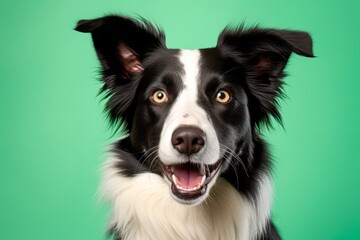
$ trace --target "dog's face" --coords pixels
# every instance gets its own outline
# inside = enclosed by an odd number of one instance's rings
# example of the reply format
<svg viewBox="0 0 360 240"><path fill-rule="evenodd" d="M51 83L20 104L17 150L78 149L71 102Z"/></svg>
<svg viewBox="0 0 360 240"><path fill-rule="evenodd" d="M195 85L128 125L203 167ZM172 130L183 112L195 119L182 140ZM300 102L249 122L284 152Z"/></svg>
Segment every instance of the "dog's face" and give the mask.
<svg viewBox="0 0 360 240"><path fill-rule="evenodd" d="M131 137L132 143L149 155L151 160L157 157L165 178L170 185L171 192L178 201L189 204L199 202L206 197L212 185L223 168L227 165L231 155L235 155L236 146L250 134L249 113L247 106L247 97L241 82L245 80L231 73L231 66L225 66L225 59L217 49L206 49L204 50L159 50L150 54L148 60L144 62L141 82L141 86L136 97L136 108L133 118Z"/></svg>
<svg viewBox="0 0 360 240"><path fill-rule="evenodd" d="M268 122L270 115L280 120L280 115L276 107L276 98L281 92L281 79L285 65L292 52L306 56L312 56L311 40L307 33L281 30L242 29L226 30L219 37L217 47L197 50L178 50L166 48L163 34L148 23L140 23L131 19L115 16L110 16L94 20L80 21L76 30L92 33L94 44L103 67L104 90L109 98L107 108L112 121L117 122L120 118L126 123L130 136L131 150L135 155L141 153L137 158L138 164L163 176L169 187L172 196L178 201L185 204L198 204L207 198L210 190L221 173L232 167L241 165L242 171L235 173L246 175L252 164L252 139L256 126L261 122Z"/></svg>

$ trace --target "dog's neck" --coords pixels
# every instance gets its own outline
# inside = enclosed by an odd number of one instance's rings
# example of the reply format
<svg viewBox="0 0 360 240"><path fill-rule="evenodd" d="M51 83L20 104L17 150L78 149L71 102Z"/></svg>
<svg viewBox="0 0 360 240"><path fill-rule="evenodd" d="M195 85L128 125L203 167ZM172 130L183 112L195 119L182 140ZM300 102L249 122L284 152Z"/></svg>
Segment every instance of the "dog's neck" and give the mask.
<svg viewBox="0 0 360 240"><path fill-rule="evenodd" d="M149 239L181 239L185 240L192 239L204 240L213 239L256 239L264 230L268 222L270 211L271 194L272 190L269 176L265 174L261 176L256 184L256 196L251 199L240 193L223 178L219 178L211 191L209 198L198 206L189 206L180 204L171 197L169 186L160 175L148 172L129 176L124 175L119 168L119 162L125 161L117 156L113 156L107 162L104 169L104 179L102 189L105 196L112 204L112 218L109 226L119 238L124 240Z"/></svg>

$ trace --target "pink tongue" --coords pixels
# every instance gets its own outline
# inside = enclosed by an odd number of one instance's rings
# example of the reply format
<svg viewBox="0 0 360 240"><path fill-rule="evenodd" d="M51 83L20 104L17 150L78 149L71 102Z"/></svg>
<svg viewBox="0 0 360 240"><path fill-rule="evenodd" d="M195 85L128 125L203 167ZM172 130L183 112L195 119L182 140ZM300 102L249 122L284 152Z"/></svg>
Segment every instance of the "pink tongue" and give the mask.
<svg viewBox="0 0 360 240"><path fill-rule="evenodd" d="M187 164L185 165L180 165L172 166L172 170L174 174L177 178L178 180L177 184L185 188L191 188L196 186L200 184L202 180L203 176L195 165Z"/></svg>

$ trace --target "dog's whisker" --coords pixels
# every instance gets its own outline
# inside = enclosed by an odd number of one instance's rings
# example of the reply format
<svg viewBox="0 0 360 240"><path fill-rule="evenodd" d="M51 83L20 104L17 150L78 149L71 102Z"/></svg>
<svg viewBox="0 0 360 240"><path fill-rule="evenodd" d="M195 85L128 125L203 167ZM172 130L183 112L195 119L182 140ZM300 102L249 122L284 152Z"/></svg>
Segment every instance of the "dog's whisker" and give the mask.
<svg viewBox="0 0 360 240"><path fill-rule="evenodd" d="M235 186L239 187L240 186L238 172L237 174L236 167L232 161L230 160L232 159L228 160L229 161L229 165L234 169L234 172L236 176L236 179L237 185Z"/></svg>
<svg viewBox="0 0 360 240"><path fill-rule="evenodd" d="M151 161L149 167L150 171L153 167L153 164L155 167L157 160L158 162L159 157L157 154Z"/></svg>
<svg viewBox="0 0 360 240"><path fill-rule="evenodd" d="M226 153L227 153L232 157L238 161L242 166L244 170L246 175L247 175L248 178L249 176L249 175L246 167L244 162L243 161L235 152L235 151L230 148L229 147L222 144L220 144L220 148ZM230 159L226 159L230 161L231 164L231 157ZM233 167L235 167L234 165ZM234 169L235 171L235 168Z"/></svg>
<svg viewBox="0 0 360 240"><path fill-rule="evenodd" d="M152 152L150 151L154 151L153 150L158 148L158 145L155 146L150 148L145 151L142 155L139 160L141 162L142 159L147 156L147 153Z"/></svg>
<svg viewBox="0 0 360 240"><path fill-rule="evenodd" d="M136 172L140 172L141 169L145 164L149 158L155 154L157 154L158 145L157 145L153 147L145 151L145 152L140 159L144 159L141 161L139 160L141 163L138 168L138 171ZM152 159L150 163L149 169L151 169L151 164L153 161Z"/></svg>

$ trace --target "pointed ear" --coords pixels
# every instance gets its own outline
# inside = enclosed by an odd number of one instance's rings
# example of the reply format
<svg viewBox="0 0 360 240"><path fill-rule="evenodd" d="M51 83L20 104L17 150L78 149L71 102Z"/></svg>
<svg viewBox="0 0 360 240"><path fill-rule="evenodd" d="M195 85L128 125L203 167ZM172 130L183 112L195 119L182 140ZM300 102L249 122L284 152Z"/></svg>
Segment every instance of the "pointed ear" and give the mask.
<svg viewBox="0 0 360 240"><path fill-rule="evenodd" d="M309 34L305 32L296 31L254 28L246 29L242 26L235 29L226 28L220 35L218 39L217 47L222 50L230 54L237 64L241 64L246 72L248 87L253 98L251 104L253 105L251 110L253 119L257 124L264 119L266 123L270 123L269 116L272 116L281 123L281 117L277 107L276 97L281 96L282 92L282 83L281 78L285 75L283 71L292 52L305 57L313 57L312 40Z"/></svg>
<svg viewBox="0 0 360 240"><path fill-rule="evenodd" d="M312 44L312 40L309 34L305 32L284 30L254 28L250 29L245 29L241 26L234 30L227 28L221 33L218 39L217 47L227 47L234 51L238 52L241 56L246 58L249 64L257 74L262 75L275 76L279 76L284 68L292 52L307 57L313 57Z"/></svg>
<svg viewBox="0 0 360 240"><path fill-rule="evenodd" d="M134 99L139 82L135 80L136 76L140 74L143 70L143 61L149 53L159 48L166 48L165 43L165 37L162 32L145 20L140 21L125 17L112 15L92 20L83 20L79 21L75 29L77 31L87 33L91 33L95 49L100 62L102 66L102 81L105 83L100 92L106 91L104 98L108 98L105 109L108 113L110 123L118 128L127 126L131 130L133 111L130 107Z"/></svg>
<svg viewBox="0 0 360 240"><path fill-rule="evenodd" d="M143 71L142 61L145 59L146 54L158 48L165 48L165 37L162 32L145 20L140 21L120 16L113 15L91 20L83 20L79 21L75 29L75 30L80 32L91 33L94 45L99 59L102 65L104 72L105 89L115 87L125 81L131 80L133 76Z"/></svg>

